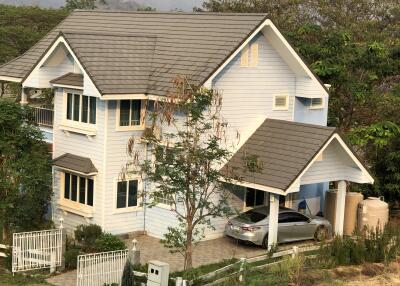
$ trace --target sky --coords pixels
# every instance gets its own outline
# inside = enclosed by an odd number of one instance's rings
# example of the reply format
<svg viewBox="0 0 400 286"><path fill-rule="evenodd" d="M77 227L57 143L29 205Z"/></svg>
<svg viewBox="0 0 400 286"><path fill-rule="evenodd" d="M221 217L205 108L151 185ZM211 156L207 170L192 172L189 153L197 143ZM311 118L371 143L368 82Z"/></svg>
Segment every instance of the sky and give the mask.
<svg viewBox="0 0 400 286"><path fill-rule="evenodd" d="M178 9L185 11L192 11L193 6L201 7L202 0L119 0L119 2L136 2L136 4L147 6L150 6L157 9L159 11L168 11ZM21 5L31 5L44 7L49 8L57 8L63 6L66 0L0 0L0 4Z"/></svg>

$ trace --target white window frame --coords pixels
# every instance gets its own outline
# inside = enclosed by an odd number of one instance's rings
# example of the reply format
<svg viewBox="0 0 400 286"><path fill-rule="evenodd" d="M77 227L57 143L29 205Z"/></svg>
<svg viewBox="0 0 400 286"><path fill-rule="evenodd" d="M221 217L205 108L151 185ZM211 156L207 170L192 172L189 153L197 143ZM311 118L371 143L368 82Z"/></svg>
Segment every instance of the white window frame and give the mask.
<svg viewBox="0 0 400 286"><path fill-rule="evenodd" d="M254 43L250 43L243 48L241 52L240 61L240 66L243 67L257 67L258 65L259 50L259 46L257 42L252 42Z"/></svg>
<svg viewBox="0 0 400 286"><path fill-rule="evenodd" d="M141 205L142 205L142 196L141 196L143 188L143 184L142 180L140 176L133 175L131 176L126 176L125 178L121 178L119 177L114 179L113 186L114 184L113 191L113 195L114 199L113 206L113 214L125 213L139 211L143 209ZM138 181L137 186L137 205L135 206L121 208L117 208L118 185L118 181L119 182L127 181L128 182L133 180L137 180ZM127 183L127 190L126 206L128 202L129 183Z"/></svg>
<svg viewBox="0 0 400 286"><path fill-rule="evenodd" d="M278 94L273 96L273 110L289 110L289 101L290 99L288 94ZM285 106L278 106L276 105L276 101L278 97L285 97L286 101L286 102Z"/></svg>
<svg viewBox="0 0 400 286"><path fill-rule="evenodd" d="M95 205L96 185L96 176L84 176L81 174L75 173L71 171L60 170L56 173L58 173L60 182L59 187L60 185L59 198L59 204L60 208L66 211L74 213L81 216L89 218L93 217L95 209ZM76 202L70 199L65 199L65 173L69 173L71 175L75 175L78 177L82 177L88 179L93 179L93 206L91 206L86 204L79 203L80 188L79 179L77 185L77 200ZM87 202L87 188L88 182L86 179L86 196L85 203Z"/></svg>
<svg viewBox="0 0 400 286"><path fill-rule="evenodd" d="M90 123L81 122L82 112L82 99L84 94L82 90L68 89L63 89L63 105L62 120L61 129L72 132L79 133L92 136L96 135L97 131L98 113L98 106L97 97L89 96L87 97L92 97L96 99L96 124ZM67 103L68 93L76 94L80 94L79 117L79 121L75 121L73 120L67 119ZM89 120L90 101L89 99L88 108L88 122Z"/></svg>
<svg viewBox="0 0 400 286"><path fill-rule="evenodd" d="M310 100L309 109L323 109L324 107L324 98L322 97L318 98L310 98ZM321 103L319 104L313 104L313 100L315 100L316 99L320 99L321 101Z"/></svg>
<svg viewBox="0 0 400 286"><path fill-rule="evenodd" d="M144 100L140 99L126 99L129 100L139 100L141 101L140 120L140 124L138 125L120 126L120 108L121 100L117 100L116 113L116 130L119 131L127 131L144 130L145 128L145 121L144 117L145 111L145 106L146 104Z"/></svg>

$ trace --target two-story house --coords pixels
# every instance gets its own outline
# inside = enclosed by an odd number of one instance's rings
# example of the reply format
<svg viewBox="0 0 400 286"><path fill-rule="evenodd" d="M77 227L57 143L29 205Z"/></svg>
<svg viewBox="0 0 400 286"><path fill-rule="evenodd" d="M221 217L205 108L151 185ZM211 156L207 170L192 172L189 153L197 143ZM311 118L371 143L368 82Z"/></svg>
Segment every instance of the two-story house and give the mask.
<svg viewBox="0 0 400 286"><path fill-rule="evenodd" d="M345 203L346 182L373 183L373 178L334 129L327 127L328 90L317 78L267 17L263 14L236 14L75 11L26 53L0 67L0 79L19 83L23 86L22 103L30 103L25 88L54 88L54 112L38 109L39 119L43 121L43 112L50 112L42 127L53 147L53 218L55 222L61 217L69 230L82 223L97 223L105 230L117 234L145 230L150 236L161 237L169 225L178 223L167 202L148 209L144 198L137 194L152 192L149 183L136 176L122 179L120 173L130 158L127 154L127 144L131 137L140 137L147 124L142 112L152 109L154 101L161 100L173 88L172 81L176 75L185 75L194 83L218 90L223 96L222 114L228 123L228 139L237 140L236 134L240 134L240 140L233 156L224 168L235 167L240 168L240 161L246 151L257 155L263 162L263 170L251 176L245 174L242 181L236 183L241 187L234 200L235 207L243 210L259 205L270 204L269 244L276 242L279 202L296 209L299 201L306 200L310 211L315 215L322 209L325 193L329 187L329 182L338 182L335 232L342 234ZM137 141L134 145L140 160L152 157L144 142ZM222 235L225 219L215 220L215 230L207 233L207 240Z"/></svg>

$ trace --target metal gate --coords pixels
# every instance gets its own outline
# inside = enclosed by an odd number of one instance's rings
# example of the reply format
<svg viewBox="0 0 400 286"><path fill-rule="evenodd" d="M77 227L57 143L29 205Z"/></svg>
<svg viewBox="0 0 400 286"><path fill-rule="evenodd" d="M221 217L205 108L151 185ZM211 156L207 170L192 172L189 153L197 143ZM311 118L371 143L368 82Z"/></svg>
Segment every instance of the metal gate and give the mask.
<svg viewBox="0 0 400 286"><path fill-rule="evenodd" d="M114 251L81 255L78 256L77 269L77 286L102 286L106 284L110 284L115 283L120 284L124 267L127 260L128 254L128 250L120 250L118 251Z"/></svg>
<svg viewBox="0 0 400 286"><path fill-rule="evenodd" d="M53 230L47 230L30 232L14 233L13 236L12 259L12 272L16 272L23 271L53 267L57 267L61 266L63 252L62 254L63 236L62 229L55 229Z"/></svg>

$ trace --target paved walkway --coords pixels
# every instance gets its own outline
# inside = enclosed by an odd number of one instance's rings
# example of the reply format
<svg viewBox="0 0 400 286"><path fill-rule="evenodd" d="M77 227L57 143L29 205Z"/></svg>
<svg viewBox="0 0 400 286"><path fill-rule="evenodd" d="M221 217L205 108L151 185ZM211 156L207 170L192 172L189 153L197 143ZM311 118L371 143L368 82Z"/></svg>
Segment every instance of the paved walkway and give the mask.
<svg viewBox="0 0 400 286"><path fill-rule="evenodd" d="M195 267L220 261L226 259L246 257L252 257L266 253L266 250L257 246L240 243L233 239L227 238L219 238L217 239L201 242L194 248L193 265ZM141 264L145 264L150 260L158 260L170 263L170 271L173 272L178 271L183 269L183 256L178 253L172 253L160 243L159 239L151 237L145 235L134 237L138 242L138 246L141 252ZM73 286L76 282L76 271L73 271L65 273L50 278L46 281L51 284L59 286ZM132 238L126 239L126 244L131 249L133 236ZM278 247L281 249L292 247L294 244L289 244Z"/></svg>

